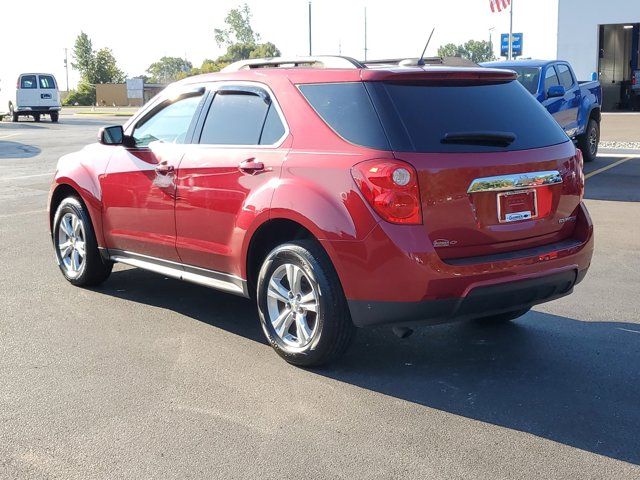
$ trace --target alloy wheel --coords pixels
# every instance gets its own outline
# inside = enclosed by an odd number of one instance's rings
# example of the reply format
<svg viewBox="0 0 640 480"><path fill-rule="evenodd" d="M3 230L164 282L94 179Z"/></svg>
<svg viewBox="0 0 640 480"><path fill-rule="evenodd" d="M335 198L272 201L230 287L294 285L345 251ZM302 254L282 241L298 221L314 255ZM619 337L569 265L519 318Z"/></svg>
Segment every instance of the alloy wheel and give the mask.
<svg viewBox="0 0 640 480"><path fill-rule="evenodd" d="M319 311L319 288L315 281L300 267L290 263L286 263L279 266L273 273L269 281L267 292L267 308L270 322L277 336L287 345L298 348L303 348L311 342L317 330L318 324L317 320Z"/></svg>
<svg viewBox="0 0 640 480"><path fill-rule="evenodd" d="M86 241L85 228L81 219L74 213L69 212L64 214L59 223L57 234L57 247L61 263L67 275L71 278L76 278L80 276L85 266L86 250Z"/></svg>

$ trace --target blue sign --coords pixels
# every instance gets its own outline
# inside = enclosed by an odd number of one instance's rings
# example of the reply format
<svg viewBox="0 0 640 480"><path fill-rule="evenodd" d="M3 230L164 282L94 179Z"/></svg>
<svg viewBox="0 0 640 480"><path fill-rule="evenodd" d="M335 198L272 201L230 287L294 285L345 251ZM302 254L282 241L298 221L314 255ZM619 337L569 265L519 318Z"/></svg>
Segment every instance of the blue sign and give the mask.
<svg viewBox="0 0 640 480"><path fill-rule="evenodd" d="M514 57L521 56L523 49L523 33L513 33L512 38L512 53ZM509 34L501 34L501 56L508 57L509 47Z"/></svg>

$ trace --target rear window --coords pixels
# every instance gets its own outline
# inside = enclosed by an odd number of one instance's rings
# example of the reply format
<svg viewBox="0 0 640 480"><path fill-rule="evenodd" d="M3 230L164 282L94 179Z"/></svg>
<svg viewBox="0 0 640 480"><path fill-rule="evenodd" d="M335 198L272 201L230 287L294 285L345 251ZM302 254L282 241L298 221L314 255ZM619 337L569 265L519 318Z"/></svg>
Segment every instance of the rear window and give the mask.
<svg viewBox="0 0 640 480"><path fill-rule="evenodd" d="M23 89L33 89L37 88L36 80L36 76L34 75L23 75L20 80L20 88Z"/></svg>
<svg viewBox="0 0 640 480"><path fill-rule="evenodd" d="M54 79L51 75L40 75L39 78L39 85L41 89L55 89L56 87Z"/></svg>
<svg viewBox="0 0 640 480"><path fill-rule="evenodd" d="M507 83L450 85L416 85L393 83L368 83L375 102L378 99L383 122L388 132L393 132L389 142L396 151L407 150L421 152L468 152L507 151L539 148L566 142L568 137L540 103L517 82L512 81ZM465 137L489 137L496 134L511 138L507 145L483 144L472 141L464 141ZM445 142L446 137L463 139L454 143ZM390 128L395 124L401 124L405 130ZM385 107L384 103L391 103L394 108Z"/></svg>

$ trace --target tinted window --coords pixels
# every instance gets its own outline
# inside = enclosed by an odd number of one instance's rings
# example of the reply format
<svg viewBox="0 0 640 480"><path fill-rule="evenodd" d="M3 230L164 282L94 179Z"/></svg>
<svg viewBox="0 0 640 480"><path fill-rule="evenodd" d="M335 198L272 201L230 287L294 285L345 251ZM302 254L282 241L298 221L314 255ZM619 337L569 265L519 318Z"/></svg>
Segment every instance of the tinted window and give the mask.
<svg viewBox="0 0 640 480"><path fill-rule="evenodd" d="M567 142L567 136L540 103L516 81L506 83L442 85L427 84L419 85L375 82L367 83L394 150L401 151L405 150L423 152L474 152L518 150L536 148ZM487 144L486 137L496 132L513 137L508 145ZM478 140L468 140L478 134L484 139L485 144L479 144ZM455 137L461 141L451 142L451 137ZM443 142L446 135L449 140Z"/></svg>
<svg viewBox="0 0 640 480"><path fill-rule="evenodd" d="M36 81L36 76L34 75L25 75L21 77L20 84L20 88L23 89L33 89L37 88Z"/></svg>
<svg viewBox="0 0 640 480"><path fill-rule="evenodd" d="M311 105L324 121L338 134L349 142L360 145L378 149L389 150L389 145L379 119L368 95L363 83L352 83L318 84L300 85L300 90Z"/></svg>
<svg viewBox="0 0 640 480"><path fill-rule="evenodd" d="M166 106L138 124L135 128L133 135L137 146L142 147L149 145L152 141L161 140L168 143L185 143L186 137L188 131L195 112L203 96L199 95L180 99Z"/></svg>
<svg viewBox="0 0 640 480"><path fill-rule="evenodd" d="M56 87L55 82L53 77L49 75L40 75L39 78L39 85L41 89L55 89Z"/></svg>
<svg viewBox="0 0 640 480"><path fill-rule="evenodd" d="M243 145L258 145L269 107L269 103L265 101L263 97L253 94L219 93L215 95L205 121L200 139L200 144Z"/></svg>
<svg viewBox="0 0 640 480"><path fill-rule="evenodd" d="M573 77L570 70L568 66L563 64L556 65L556 67L560 81L560 84L565 87L566 91L572 88L574 82Z"/></svg>
<svg viewBox="0 0 640 480"><path fill-rule="evenodd" d="M540 68L534 67L511 67L504 67L510 70L512 70L516 72L518 76L517 80L531 93L536 94L538 89L540 77Z"/></svg>
<svg viewBox="0 0 640 480"><path fill-rule="evenodd" d="M260 145L271 145L277 142L285 134L285 128L278 114L276 107L272 103L269 108L260 139Z"/></svg>
<svg viewBox="0 0 640 480"><path fill-rule="evenodd" d="M546 71L545 76L545 82L544 84L545 92L549 92L548 91L551 86L555 86L560 85L559 81L554 68L552 67L554 66L549 66Z"/></svg>

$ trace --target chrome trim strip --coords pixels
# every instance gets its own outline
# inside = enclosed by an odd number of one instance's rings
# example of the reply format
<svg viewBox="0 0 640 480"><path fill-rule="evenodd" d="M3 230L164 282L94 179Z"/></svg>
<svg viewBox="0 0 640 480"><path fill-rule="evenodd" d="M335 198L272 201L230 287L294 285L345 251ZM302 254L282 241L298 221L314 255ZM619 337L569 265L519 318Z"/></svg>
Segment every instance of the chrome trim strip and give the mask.
<svg viewBox="0 0 640 480"><path fill-rule="evenodd" d="M118 262L147 270L173 278L186 281L208 287L246 297L250 296L248 295L247 282L239 277L227 273L210 270L131 252L117 249L109 249L109 257L111 261Z"/></svg>
<svg viewBox="0 0 640 480"><path fill-rule="evenodd" d="M474 179L469 186L467 193L487 192L494 191L498 192L510 190L531 188L562 183L562 178L558 170L546 171L522 173L480 178Z"/></svg>

